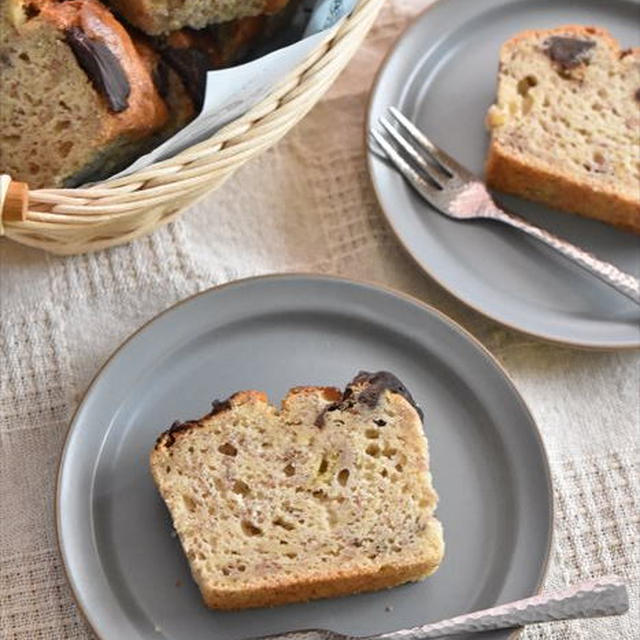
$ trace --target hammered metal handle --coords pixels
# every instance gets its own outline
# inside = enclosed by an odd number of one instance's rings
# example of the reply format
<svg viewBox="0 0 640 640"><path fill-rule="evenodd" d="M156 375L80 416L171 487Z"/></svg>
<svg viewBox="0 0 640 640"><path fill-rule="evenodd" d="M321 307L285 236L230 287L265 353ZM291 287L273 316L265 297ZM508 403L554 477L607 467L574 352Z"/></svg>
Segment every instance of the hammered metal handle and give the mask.
<svg viewBox="0 0 640 640"><path fill-rule="evenodd" d="M471 633L518 627L528 624L573 619L615 615L627 612L629 605L627 591L621 579L611 576L584 583L568 589L536 596L485 610L459 616L451 619L422 626L369 637L369 640L425 640L464 633Z"/></svg>
<svg viewBox="0 0 640 640"><path fill-rule="evenodd" d="M532 224L517 216L495 207L491 212L490 219L494 219L507 224L533 237L554 249L573 262L632 300L637 304L640 304L640 280L632 275L621 270L614 265L603 260L563 239L556 236L544 229Z"/></svg>

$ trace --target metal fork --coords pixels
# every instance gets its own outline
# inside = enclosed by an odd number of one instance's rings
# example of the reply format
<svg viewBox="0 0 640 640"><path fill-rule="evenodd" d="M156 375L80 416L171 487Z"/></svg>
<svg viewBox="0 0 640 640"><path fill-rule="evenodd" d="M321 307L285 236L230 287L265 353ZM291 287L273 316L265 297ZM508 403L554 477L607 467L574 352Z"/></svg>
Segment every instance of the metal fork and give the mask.
<svg viewBox="0 0 640 640"><path fill-rule="evenodd" d="M371 142L370 149L379 156L384 155L401 173L415 190L432 206L449 217L462 221L483 219L504 223L533 237L550 247L635 302L640 305L640 280L630 274L540 227L532 224L518 216L503 210L496 205L483 182L446 153L437 147L409 120L396 107L389 107L390 118L384 116L379 119L382 131L371 129L370 134L380 150Z"/></svg>
<svg viewBox="0 0 640 640"><path fill-rule="evenodd" d="M361 640L427 640L465 633L472 633L502 629L509 629L531 624L554 621L616 615L625 613L629 608L628 596L625 585L619 577L609 576L572 587L564 590L536 596L430 624L366 637ZM255 640L359 640L358 638L323 629L311 629L266 636Z"/></svg>

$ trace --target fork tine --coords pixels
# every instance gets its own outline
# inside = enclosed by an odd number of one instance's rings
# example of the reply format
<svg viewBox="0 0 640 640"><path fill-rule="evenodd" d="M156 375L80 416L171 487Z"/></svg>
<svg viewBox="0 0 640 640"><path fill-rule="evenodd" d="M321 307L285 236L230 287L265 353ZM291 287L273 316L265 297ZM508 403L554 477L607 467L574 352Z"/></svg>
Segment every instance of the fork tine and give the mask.
<svg viewBox="0 0 640 640"><path fill-rule="evenodd" d="M371 132L369 130L368 139L368 147L370 151L380 159L386 162L390 162L388 157L384 151L376 141Z"/></svg>
<svg viewBox="0 0 640 640"><path fill-rule="evenodd" d="M424 133L420 130L405 116L396 107L390 106L389 111L396 120L434 159L450 177L457 176L464 179L469 179L473 177L468 171L455 160L438 147L434 145Z"/></svg>
<svg viewBox="0 0 640 640"><path fill-rule="evenodd" d="M432 181L440 188L444 188L440 180L435 176L434 168L425 159L397 130L384 116L379 118L379 122L400 147L401 147L411 159L428 177ZM448 171L445 175L448 177Z"/></svg>
<svg viewBox="0 0 640 640"><path fill-rule="evenodd" d="M376 141L387 155L389 159L416 190L421 195L430 202L435 200L440 190L425 180L400 154L381 134L374 130L371 130L371 134Z"/></svg>

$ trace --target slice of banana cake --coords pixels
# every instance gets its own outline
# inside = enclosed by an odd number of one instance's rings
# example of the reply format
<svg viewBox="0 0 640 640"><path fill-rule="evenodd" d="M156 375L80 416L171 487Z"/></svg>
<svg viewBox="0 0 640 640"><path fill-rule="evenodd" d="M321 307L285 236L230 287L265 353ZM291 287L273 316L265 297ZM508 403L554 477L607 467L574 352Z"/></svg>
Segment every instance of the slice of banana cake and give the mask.
<svg viewBox="0 0 640 640"><path fill-rule="evenodd" d="M486 171L488 185L498 189L640 233L640 48L621 50L616 40L605 30L594 27L571 25L554 29L523 32L506 42L501 49L496 103L489 110L487 122L491 130L491 140Z"/></svg>
<svg viewBox="0 0 640 640"><path fill-rule="evenodd" d="M422 414L404 385L389 372L359 373L343 391L330 387L300 387L289 390L279 410L268 403L265 393L245 390L214 404L211 412L199 420L175 424L159 436L150 457L152 475L173 519L173 523L206 605L213 608L226 609L266 606L379 589L422 579L437 570L444 550L441 525L433 514L438 498L432 486L427 441L423 433Z"/></svg>

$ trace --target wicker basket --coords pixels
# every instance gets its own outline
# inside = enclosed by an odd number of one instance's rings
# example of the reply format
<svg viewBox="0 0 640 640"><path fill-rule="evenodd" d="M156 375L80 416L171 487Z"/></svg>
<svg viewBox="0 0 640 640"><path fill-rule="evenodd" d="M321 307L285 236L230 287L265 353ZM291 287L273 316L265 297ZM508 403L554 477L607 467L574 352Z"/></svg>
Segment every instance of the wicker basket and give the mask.
<svg viewBox="0 0 640 640"><path fill-rule="evenodd" d="M168 222L207 193L220 187L229 176L244 163L274 144L313 107L352 57L375 19L384 0L359 0L352 14L330 31L316 50L261 102L243 116L227 125L205 141L194 146L165 161L159 162L128 176L82 188L68 189L40 189L28 191L21 183L8 184L8 180L2 181L0 234L18 242L59 254L75 254L98 250L127 242Z"/></svg>

